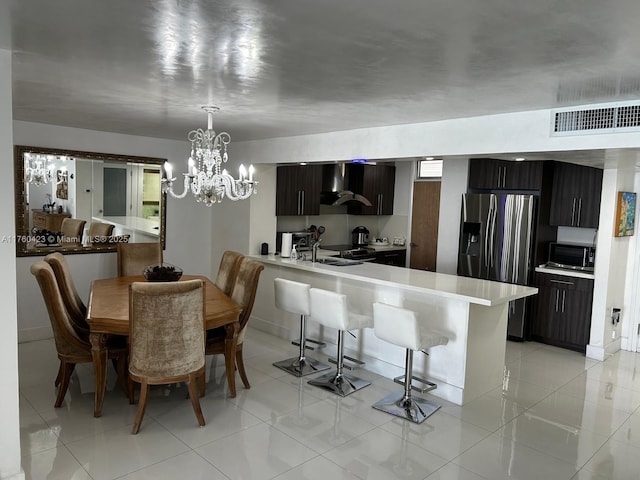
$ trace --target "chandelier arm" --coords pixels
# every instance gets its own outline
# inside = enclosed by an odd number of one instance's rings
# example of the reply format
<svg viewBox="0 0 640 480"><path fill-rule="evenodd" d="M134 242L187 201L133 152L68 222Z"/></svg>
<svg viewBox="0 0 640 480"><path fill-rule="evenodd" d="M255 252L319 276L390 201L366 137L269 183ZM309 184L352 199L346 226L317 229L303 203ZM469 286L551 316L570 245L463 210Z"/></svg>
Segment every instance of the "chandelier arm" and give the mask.
<svg viewBox="0 0 640 480"><path fill-rule="evenodd" d="M184 189L182 194L176 194L173 190L173 183L175 179L162 179L163 188L162 188L165 193L169 193L170 196L174 198L179 199L185 198L189 191L189 184L191 180L191 175L184 173Z"/></svg>

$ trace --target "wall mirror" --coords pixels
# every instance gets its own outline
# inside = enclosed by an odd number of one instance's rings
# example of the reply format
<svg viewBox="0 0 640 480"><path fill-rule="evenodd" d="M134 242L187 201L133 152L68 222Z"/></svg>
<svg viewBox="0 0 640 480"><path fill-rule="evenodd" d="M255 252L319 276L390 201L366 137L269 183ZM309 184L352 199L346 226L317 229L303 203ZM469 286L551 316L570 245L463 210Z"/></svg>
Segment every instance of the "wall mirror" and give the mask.
<svg viewBox="0 0 640 480"><path fill-rule="evenodd" d="M115 251L117 242L160 242L165 249L166 215L166 194L161 193L162 166L167 159L23 146L14 146L16 245L16 256L44 255L56 251L73 254Z"/></svg>

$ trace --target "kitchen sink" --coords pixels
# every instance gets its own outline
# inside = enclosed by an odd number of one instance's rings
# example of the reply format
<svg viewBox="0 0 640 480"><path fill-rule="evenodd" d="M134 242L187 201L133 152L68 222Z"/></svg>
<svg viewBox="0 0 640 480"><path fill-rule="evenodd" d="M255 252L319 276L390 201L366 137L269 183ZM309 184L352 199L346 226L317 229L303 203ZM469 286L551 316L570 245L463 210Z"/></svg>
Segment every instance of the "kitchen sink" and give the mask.
<svg viewBox="0 0 640 480"><path fill-rule="evenodd" d="M336 266L346 266L362 264L364 262L337 258L326 257L324 258L317 259L317 263Z"/></svg>

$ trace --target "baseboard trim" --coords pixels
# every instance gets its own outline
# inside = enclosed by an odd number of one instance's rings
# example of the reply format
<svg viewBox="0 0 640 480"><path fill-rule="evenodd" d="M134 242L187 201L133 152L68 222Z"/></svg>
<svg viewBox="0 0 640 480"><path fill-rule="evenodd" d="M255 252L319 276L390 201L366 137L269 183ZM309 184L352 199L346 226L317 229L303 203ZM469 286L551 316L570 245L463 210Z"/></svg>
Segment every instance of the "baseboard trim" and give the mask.
<svg viewBox="0 0 640 480"><path fill-rule="evenodd" d="M18 330L18 343L24 343L47 339L53 338L53 334L52 330L50 326L45 326L41 327L38 327L26 329L22 329Z"/></svg>
<svg viewBox="0 0 640 480"><path fill-rule="evenodd" d="M621 337L604 346L587 345L586 353L586 357L589 358L601 361L603 361L610 357L621 349Z"/></svg>

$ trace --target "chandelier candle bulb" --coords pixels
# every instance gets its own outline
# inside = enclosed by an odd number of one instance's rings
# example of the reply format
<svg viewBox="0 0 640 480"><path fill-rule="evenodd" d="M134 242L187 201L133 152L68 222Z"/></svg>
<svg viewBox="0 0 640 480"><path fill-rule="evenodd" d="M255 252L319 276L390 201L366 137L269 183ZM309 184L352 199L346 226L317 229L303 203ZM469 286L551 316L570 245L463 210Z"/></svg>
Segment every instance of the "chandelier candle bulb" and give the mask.
<svg viewBox="0 0 640 480"><path fill-rule="evenodd" d="M246 170L243 164L241 164L239 168L240 180L242 181L245 179L246 175Z"/></svg>
<svg viewBox="0 0 640 480"><path fill-rule="evenodd" d="M172 180L172 167L170 163L169 162L165 162L164 166L166 174L166 176L168 180Z"/></svg>

